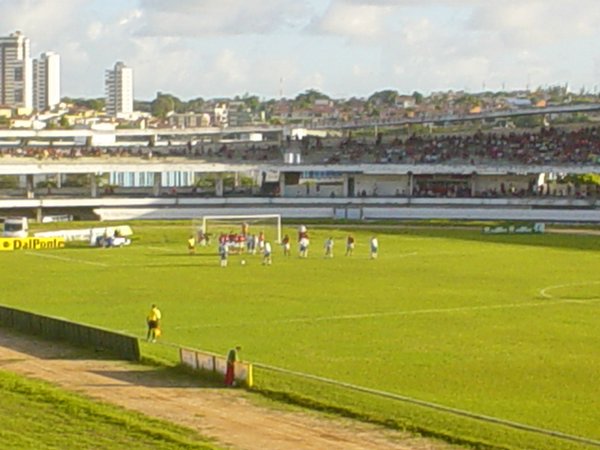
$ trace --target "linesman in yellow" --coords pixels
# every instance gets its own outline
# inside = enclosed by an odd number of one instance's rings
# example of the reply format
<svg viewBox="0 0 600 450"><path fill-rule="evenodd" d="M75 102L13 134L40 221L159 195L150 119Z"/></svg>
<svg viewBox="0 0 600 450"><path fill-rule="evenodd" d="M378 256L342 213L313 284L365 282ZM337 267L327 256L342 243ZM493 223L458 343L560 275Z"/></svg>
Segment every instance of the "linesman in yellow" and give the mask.
<svg viewBox="0 0 600 450"><path fill-rule="evenodd" d="M191 235L188 240L187 242L189 254L191 255L195 254L196 241L194 236L192 235Z"/></svg>
<svg viewBox="0 0 600 450"><path fill-rule="evenodd" d="M147 335L147 341L156 342L156 338L157 338L161 335L160 327L161 313L156 304L153 304L149 313L147 317L147 324L148 328Z"/></svg>

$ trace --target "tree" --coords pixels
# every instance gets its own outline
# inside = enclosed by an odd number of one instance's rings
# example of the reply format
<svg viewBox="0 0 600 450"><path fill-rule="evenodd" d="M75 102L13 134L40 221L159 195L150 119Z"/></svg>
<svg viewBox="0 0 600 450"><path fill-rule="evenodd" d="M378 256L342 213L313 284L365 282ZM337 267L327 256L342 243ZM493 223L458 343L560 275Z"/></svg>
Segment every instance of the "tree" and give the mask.
<svg viewBox="0 0 600 450"><path fill-rule="evenodd" d="M540 128L543 124L543 116L539 115L531 115L527 116L514 117L512 120L517 128Z"/></svg>
<svg viewBox="0 0 600 450"><path fill-rule="evenodd" d="M370 110L368 114L370 116L368 117L376 118L380 117L380 111L376 108L374 108Z"/></svg>
<svg viewBox="0 0 600 450"><path fill-rule="evenodd" d="M198 98L190 100L184 104L184 108L186 112L191 112L198 113L202 112L205 104L205 100L203 98L199 97Z"/></svg>
<svg viewBox="0 0 600 450"><path fill-rule="evenodd" d="M423 94L419 93L418 91L414 91L412 95L416 104L418 105L423 103L424 98Z"/></svg>
<svg viewBox="0 0 600 450"><path fill-rule="evenodd" d="M16 189L18 186L18 181L19 181L17 176L9 175L0 175L0 188L5 189Z"/></svg>
<svg viewBox="0 0 600 450"><path fill-rule="evenodd" d="M248 108L254 113L258 112L261 108L261 102L258 96L254 95L250 95L246 93L242 98L242 100L246 106Z"/></svg>
<svg viewBox="0 0 600 450"><path fill-rule="evenodd" d="M63 181L61 182L62 187L85 187L90 186L90 177L96 175L86 174L66 174Z"/></svg>
<svg viewBox="0 0 600 450"><path fill-rule="evenodd" d="M60 117L59 124L59 126L64 129L69 128L70 126L69 122L65 114Z"/></svg>
<svg viewBox="0 0 600 450"><path fill-rule="evenodd" d="M368 98L367 102L375 105L379 105L394 106L396 102L396 99L399 95L397 91L393 90L383 90L374 93Z"/></svg>
<svg viewBox="0 0 600 450"><path fill-rule="evenodd" d="M475 95L469 94L464 94L456 100L456 104L459 105L463 105L467 107L468 108L472 108L476 106L481 106L481 102L480 101Z"/></svg>
<svg viewBox="0 0 600 450"><path fill-rule="evenodd" d="M600 186L600 174L589 173L587 174L571 174L564 177L559 182L566 183L570 182L576 185Z"/></svg>
<svg viewBox="0 0 600 450"><path fill-rule="evenodd" d="M105 107L105 103L106 103L105 99L101 98L97 98L99 99L91 99L86 102L89 108L99 112L102 111Z"/></svg>
<svg viewBox="0 0 600 450"><path fill-rule="evenodd" d="M330 97L314 89L308 89L303 93L299 94L294 101L298 106L303 107L308 107L314 104L316 100L325 99L329 100Z"/></svg>
<svg viewBox="0 0 600 450"><path fill-rule="evenodd" d="M62 102L69 104L73 104L74 106L82 108L91 109L99 112L103 110L105 106L105 99L103 98L89 99L77 98L63 97Z"/></svg>
<svg viewBox="0 0 600 450"><path fill-rule="evenodd" d="M178 98L174 96L169 94L164 94L158 91L156 99L152 101L151 106L151 112L153 116L161 118L165 118L169 112L184 112L184 109L182 103Z"/></svg>
<svg viewBox="0 0 600 450"><path fill-rule="evenodd" d="M151 102L149 101L134 100L134 110L149 113L151 113Z"/></svg>

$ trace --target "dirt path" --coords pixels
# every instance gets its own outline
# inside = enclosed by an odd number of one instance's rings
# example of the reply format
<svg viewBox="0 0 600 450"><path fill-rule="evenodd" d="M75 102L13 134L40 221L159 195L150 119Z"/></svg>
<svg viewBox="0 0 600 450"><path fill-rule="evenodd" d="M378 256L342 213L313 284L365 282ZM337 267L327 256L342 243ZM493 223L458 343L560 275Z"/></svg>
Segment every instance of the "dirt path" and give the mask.
<svg viewBox="0 0 600 450"><path fill-rule="evenodd" d="M244 450L324 450L379 450L392 449L415 450L446 450L458 447L350 420L329 417L313 412L299 412L261 406L251 399L253 394L241 390L217 388L203 385L190 377L176 374L166 377L163 369L125 362L81 357L81 351L59 344L28 337L0 328L0 369L51 382L64 388L155 417L194 429L203 435L213 438L223 447Z"/></svg>

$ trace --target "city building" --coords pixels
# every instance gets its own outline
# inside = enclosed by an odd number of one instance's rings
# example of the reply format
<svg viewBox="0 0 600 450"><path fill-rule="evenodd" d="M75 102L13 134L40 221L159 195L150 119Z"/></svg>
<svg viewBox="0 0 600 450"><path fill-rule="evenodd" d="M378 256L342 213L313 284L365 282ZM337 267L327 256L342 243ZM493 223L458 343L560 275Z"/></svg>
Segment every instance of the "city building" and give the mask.
<svg viewBox="0 0 600 450"><path fill-rule="evenodd" d="M117 118L130 118L133 112L133 69L127 66L122 62L117 62L113 69L106 70L105 77L106 111L108 115Z"/></svg>
<svg viewBox="0 0 600 450"><path fill-rule="evenodd" d="M237 127L246 126L252 124L253 120L251 109L247 107L245 103L241 101L231 101L228 105L228 126L233 127Z"/></svg>
<svg viewBox="0 0 600 450"><path fill-rule="evenodd" d="M33 107L39 111L46 111L54 109L60 102L60 56L53 52L46 52L41 54L39 59L33 60Z"/></svg>
<svg viewBox="0 0 600 450"><path fill-rule="evenodd" d="M227 103L217 103L214 108L214 118L213 122L215 126L223 128L227 128L229 125L229 120L228 116L229 112Z"/></svg>
<svg viewBox="0 0 600 450"><path fill-rule="evenodd" d="M32 98L33 96L30 51L30 40L18 31L7 37L0 37L0 104L13 107L32 108Z"/></svg>
<svg viewBox="0 0 600 450"><path fill-rule="evenodd" d="M182 113L169 112L167 115L167 120L170 127L185 128L194 128L207 127L211 126L211 119L210 114L206 113L196 113L192 112Z"/></svg>

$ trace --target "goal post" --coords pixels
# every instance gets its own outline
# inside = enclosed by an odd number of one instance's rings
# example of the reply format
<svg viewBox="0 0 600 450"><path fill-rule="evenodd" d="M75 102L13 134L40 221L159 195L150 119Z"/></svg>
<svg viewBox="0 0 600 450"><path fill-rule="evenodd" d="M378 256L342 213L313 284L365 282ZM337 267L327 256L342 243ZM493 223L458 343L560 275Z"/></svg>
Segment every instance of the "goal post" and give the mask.
<svg viewBox="0 0 600 450"><path fill-rule="evenodd" d="M211 240L217 238L219 234L233 232L237 234L257 234L260 232L264 233L265 238L277 243L281 243L282 237L281 214L257 214L255 215L212 215L202 216L193 220L193 230L196 236L209 236Z"/></svg>

